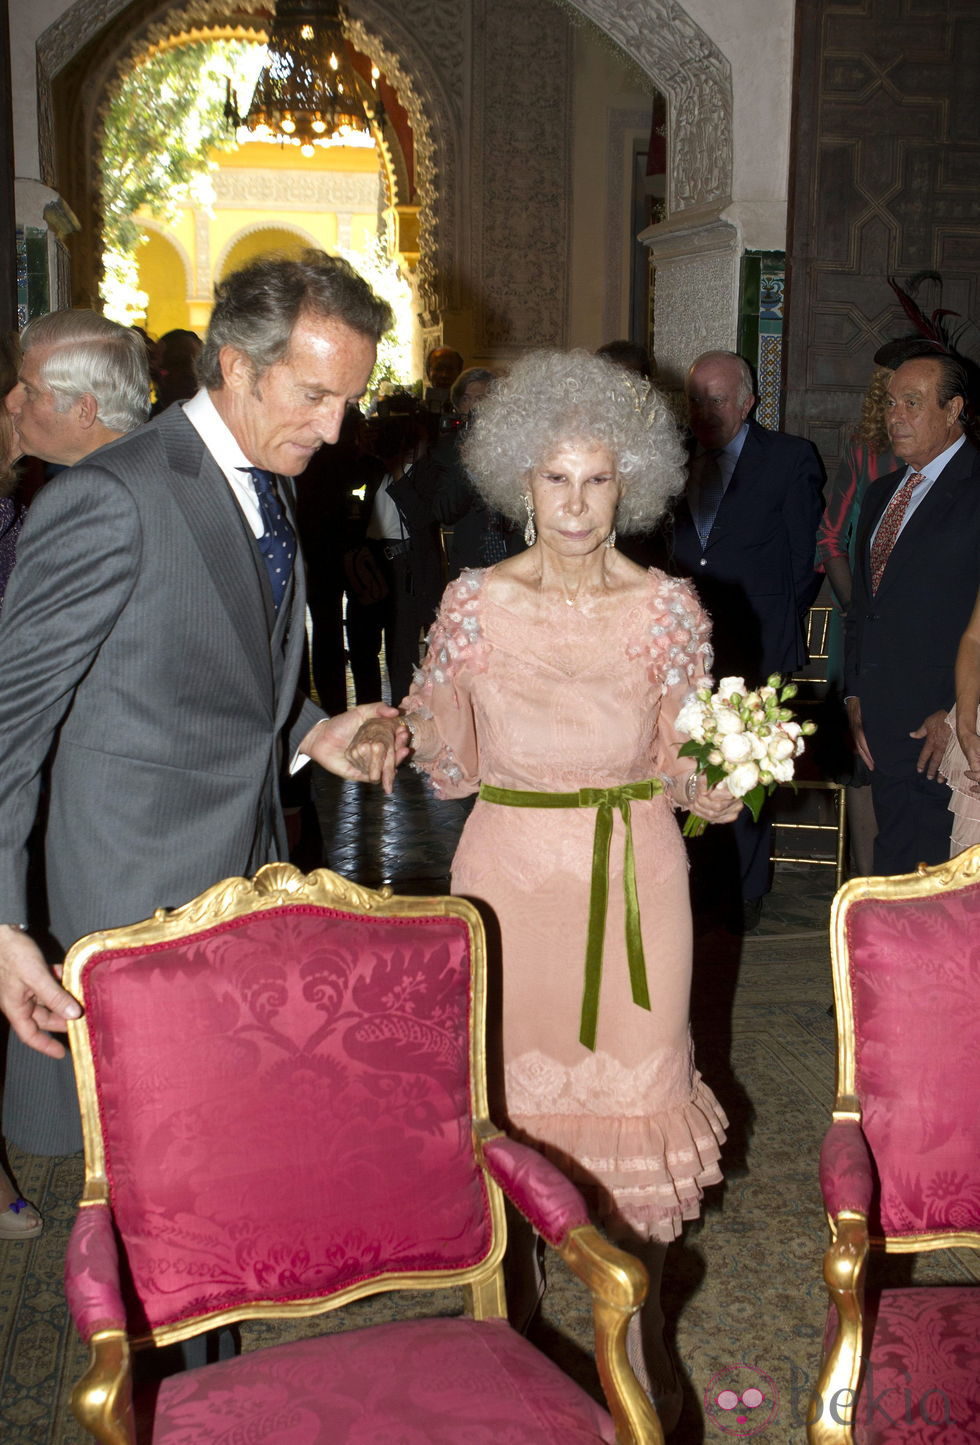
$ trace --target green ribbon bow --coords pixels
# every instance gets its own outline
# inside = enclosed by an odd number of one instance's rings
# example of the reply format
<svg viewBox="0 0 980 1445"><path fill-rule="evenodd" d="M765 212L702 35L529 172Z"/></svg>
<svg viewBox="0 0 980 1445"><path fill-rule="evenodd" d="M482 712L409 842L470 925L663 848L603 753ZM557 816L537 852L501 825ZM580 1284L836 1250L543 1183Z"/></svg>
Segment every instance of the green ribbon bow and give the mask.
<svg viewBox="0 0 980 1445"><path fill-rule="evenodd" d="M608 788L585 788L569 793L545 793L501 788L486 784L481 785L479 795L482 800L507 806L549 808L596 807L596 812L584 985L579 1041L593 1052L596 1045L597 1023L609 886L609 860L613 823L613 809L618 807L625 826L624 884L626 949L633 1002L649 1011L650 1003L640 924L630 806L632 800L646 801L664 791L662 779L650 779Z"/></svg>

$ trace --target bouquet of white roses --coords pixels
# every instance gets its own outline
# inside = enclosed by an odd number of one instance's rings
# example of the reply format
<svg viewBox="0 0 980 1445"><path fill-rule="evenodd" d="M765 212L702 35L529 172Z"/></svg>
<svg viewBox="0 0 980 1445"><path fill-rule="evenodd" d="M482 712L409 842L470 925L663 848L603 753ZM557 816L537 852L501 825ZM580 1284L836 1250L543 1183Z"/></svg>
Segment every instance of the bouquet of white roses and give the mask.
<svg viewBox="0 0 980 1445"><path fill-rule="evenodd" d="M701 688L681 707L675 726L690 739L679 748L679 755L696 759L695 776L702 773L710 787L724 782L733 796L741 798L757 821L765 798L781 783L793 780L796 759L804 750L804 738L816 731L813 722L797 723L786 703L797 694L795 683L783 684L780 675L774 673L759 690L749 690L741 677L722 678L715 692ZM699 836L706 826L705 820L691 813L682 829L685 836Z"/></svg>

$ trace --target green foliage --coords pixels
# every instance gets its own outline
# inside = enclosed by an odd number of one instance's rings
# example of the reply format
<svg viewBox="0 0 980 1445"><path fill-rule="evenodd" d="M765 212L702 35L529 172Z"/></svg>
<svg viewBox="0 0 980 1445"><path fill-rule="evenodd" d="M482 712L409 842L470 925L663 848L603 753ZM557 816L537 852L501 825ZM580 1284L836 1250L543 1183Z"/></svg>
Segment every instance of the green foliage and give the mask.
<svg viewBox="0 0 980 1445"><path fill-rule="evenodd" d="M235 148L235 133L226 129L223 116L225 77L248 46L203 42L168 50L131 69L108 106L103 139L103 191L106 249L124 255L134 251L141 234L132 216L142 206L158 217L172 218L176 205L193 197L195 184L208 174L210 150Z"/></svg>

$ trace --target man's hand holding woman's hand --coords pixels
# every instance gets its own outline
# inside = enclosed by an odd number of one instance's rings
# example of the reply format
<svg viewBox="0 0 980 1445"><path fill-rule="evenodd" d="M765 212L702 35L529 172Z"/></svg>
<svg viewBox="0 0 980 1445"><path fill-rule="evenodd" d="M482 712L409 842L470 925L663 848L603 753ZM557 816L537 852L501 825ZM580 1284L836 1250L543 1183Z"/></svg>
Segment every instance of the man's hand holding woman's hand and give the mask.
<svg viewBox="0 0 980 1445"><path fill-rule="evenodd" d="M351 780L381 782L387 793L392 791L395 769L409 753L409 731L397 709L381 703L359 705L343 713L324 720L311 729L298 749L335 775ZM365 753L359 748L355 754L354 745L363 730L376 724L381 724L388 751L375 767L376 761L380 756L378 752Z"/></svg>
<svg viewBox="0 0 980 1445"><path fill-rule="evenodd" d="M404 720L400 715L372 718L362 723L346 749L345 758L356 776L365 781L380 782L386 794L392 791L396 768L409 752L409 732Z"/></svg>

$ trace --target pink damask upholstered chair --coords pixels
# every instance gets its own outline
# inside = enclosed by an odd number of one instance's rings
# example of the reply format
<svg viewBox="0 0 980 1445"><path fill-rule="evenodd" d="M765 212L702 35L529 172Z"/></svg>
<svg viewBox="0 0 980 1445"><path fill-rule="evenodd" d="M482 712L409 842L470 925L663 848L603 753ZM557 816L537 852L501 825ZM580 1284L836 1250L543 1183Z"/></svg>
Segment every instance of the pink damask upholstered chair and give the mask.
<svg viewBox="0 0 980 1445"><path fill-rule="evenodd" d="M87 1180L65 1268L69 1301L79 1332L91 1346L91 1364L72 1397L76 1417L106 1445L212 1445L233 1440L291 1445L466 1442L493 1445L663 1442L657 1417L627 1364L624 1331L647 1291L643 1266L607 1243L590 1224L578 1191L543 1156L500 1135L487 1116L484 1046L485 976L483 928L473 907L457 898L405 899L360 888L324 870L305 877L289 865L274 864L250 879L228 879L179 910L78 942L67 959L65 979L86 1010L70 1030L83 1113ZM502 1267L505 1194L592 1290L598 1366L609 1413L506 1323ZM310 1317L379 1291L462 1288L468 1314L358 1328L273 1346L164 1380L155 1399L151 1426L142 1427L146 1403L133 1400L130 1354L241 1320Z"/></svg>
<svg viewBox="0 0 980 1445"><path fill-rule="evenodd" d="M870 1248L906 1254L955 1246L980 1249L980 846L944 864L896 878L854 878L835 897L831 929L838 1040L838 1083L834 1115L821 1152L820 1177L833 1238L824 1258L824 1274L831 1300L823 1364L808 1423L809 1445L975 1445L980 1439L980 1286L965 1284L864 1289Z"/></svg>

